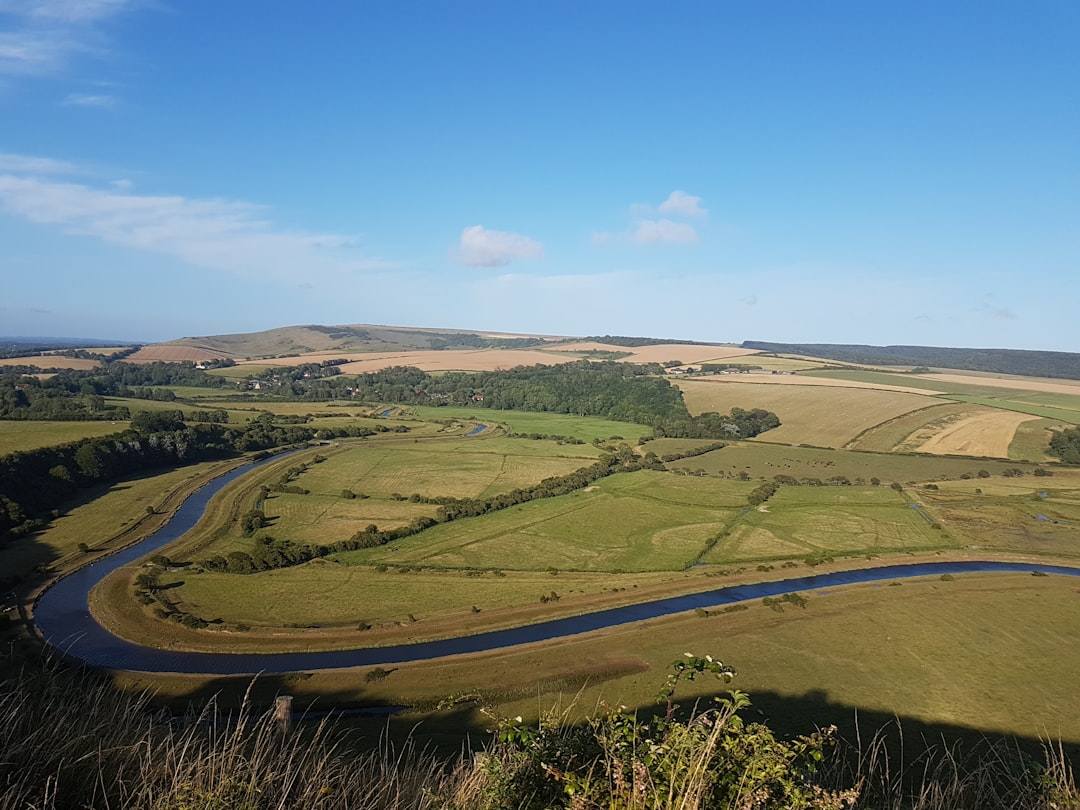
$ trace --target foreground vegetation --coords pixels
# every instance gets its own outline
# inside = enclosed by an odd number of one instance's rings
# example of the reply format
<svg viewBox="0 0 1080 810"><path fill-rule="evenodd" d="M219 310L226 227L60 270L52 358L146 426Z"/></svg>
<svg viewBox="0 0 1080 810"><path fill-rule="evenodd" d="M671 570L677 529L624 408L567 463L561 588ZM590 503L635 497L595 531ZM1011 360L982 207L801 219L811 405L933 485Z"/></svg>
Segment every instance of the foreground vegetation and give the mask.
<svg viewBox="0 0 1080 810"><path fill-rule="evenodd" d="M838 739L834 728L786 740L778 739L766 724L746 719L751 700L738 690L686 708L675 702L684 683L704 676L729 681L735 672L719 660L687 654L675 662L656 699L657 710L636 715L619 706L601 707L583 722L572 723L555 711L534 724L493 715L493 734L480 750L442 758L410 744L356 748L340 722L325 720L311 727L293 728L289 713L258 714L246 702L236 713L222 715L213 701L180 722L154 712L145 695L118 694L106 681L51 666L28 668L0 682L0 703L5 709L5 733L0 740L0 810L122 807L137 810L257 810L263 808L339 808L475 810L521 810L530 808L709 809L779 810L860 808L938 810L1046 810L1076 806L1080 799L1068 762L1060 750L1047 745L1041 763L1018 749L988 743L972 751L937 749L908 769L893 766L883 737L855 746Z"/></svg>
<svg viewBox="0 0 1080 810"><path fill-rule="evenodd" d="M56 424L55 442L4 460L9 539L0 546L0 568L22 583L73 568L159 524L174 497L249 451L302 441L313 445L236 482L211 504L206 521L180 543L107 581L93 596L93 610L108 626L138 642L184 648L271 651L397 643L508 627L729 584L912 559L1076 559L1075 530L1080 524L1080 473L1062 464L1075 461L1076 430L1066 428L1079 398L1051 389L1020 392L869 371L816 371L818 385L683 378L672 388L658 366L606 363L484 374L428 375L411 368L351 377L332 360L263 370L261 391L238 392L234 381L206 388L192 368L143 385L168 367L129 372L118 362L42 389L13 387L7 401L27 427ZM982 765L941 751L922 781L874 769L901 761L872 746L832 745L815 724L846 721L855 705L882 724L895 715L1006 734L1080 741L1069 682L1078 648L1075 594L1059 579L1009 575L907 581L707 609L533 648L363 672L293 673L252 689L263 701L284 688L299 700L400 704L447 736L486 726L498 730L481 755L436 760L402 749L357 756L339 728L300 729L281 742L266 719L206 719L180 728L139 719L91 752L62 754L101 768L76 775L43 752L56 743L43 730L0 755L3 765L39 759L58 776L47 789L28 765L8 805L206 808L282 806L577 807L1066 807L1075 800L1061 749L1041 771L1017 750L984 750ZM674 657L707 641L747 670L739 679L758 699L736 712L741 698L679 681L679 693L699 701L696 718L649 709L659 671ZM244 687L195 678L127 675L118 681L130 689L154 688L163 700ZM919 452L931 438L971 423L992 436L993 457ZM70 423L27 420L39 413L131 417L105 439L88 438ZM4 686L3 705L28 705L62 675L42 673ZM1021 662L1027 701L1017 701L1002 661ZM580 688L579 703L555 716L545 706ZM77 689L53 712L86 713ZM766 769L776 780L756 791L743 779ZM1047 418L987 420L999 408ZM148 704L112 704L116 716L149 711ZM136 756L138 745L166 752L159 762ZM639 711L595 708L603 700ZM374 778L347 773L356 761ZM770 715L773 730L748 722ZM114 700L105 688L89 702ZM703 674L714 662L692 659Z"/></svg>

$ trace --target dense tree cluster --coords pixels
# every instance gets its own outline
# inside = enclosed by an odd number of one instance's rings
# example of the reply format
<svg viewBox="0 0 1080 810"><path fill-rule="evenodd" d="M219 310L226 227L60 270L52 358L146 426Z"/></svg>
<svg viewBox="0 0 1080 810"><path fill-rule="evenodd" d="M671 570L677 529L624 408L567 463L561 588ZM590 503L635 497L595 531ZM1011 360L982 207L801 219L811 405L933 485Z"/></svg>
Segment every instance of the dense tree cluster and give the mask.
<svg viewBox="0 0 1080 810"><path fill-rule="evenodd" d="M750 438L780 425L780 421L776 414L763 409L746 410L739 408L734 408L726 415L710 412L693 417L688 415L681 418L663 419L653 422L656 437L705 439L710 438Z"/></svg>
<svg viewBox="0 0 1080 810"><path fill-rule="evenodd" d="M0 419L15 420L127 420L130 415L128 408L106 404L104 397L137 398L160 401L175 401L175 394L162 386L176 385L218 388L233 386L228 380L210 375L190 364L178 363L136 364L117 362L99 369L85 370L64 369L45 380L22 373L0 372Z"/></svg>
<svg viewBox="0 0 1080 810"><path fill-rule="evenodd" d="M263 413L243 427L226 427L215 424L185 425L180 411L138 412L129 429L107 436L7 455L0 458L0 539L29 533L43 527L45 520L81 489L126 478L145 470L193 463L201 460L226 456L239 451L268 449L310 440L315 433L311 427L275 425L271 414Z"/></svg>
<svg viewBox="0 0 1080 810"><path fill-rule="evenodd" d="M1061 459L1062 462L1069 464L1080 464L1080 428L1071 428L1061 431L1052 431L1052 436L1049 447L1049 452Z"/></svg>

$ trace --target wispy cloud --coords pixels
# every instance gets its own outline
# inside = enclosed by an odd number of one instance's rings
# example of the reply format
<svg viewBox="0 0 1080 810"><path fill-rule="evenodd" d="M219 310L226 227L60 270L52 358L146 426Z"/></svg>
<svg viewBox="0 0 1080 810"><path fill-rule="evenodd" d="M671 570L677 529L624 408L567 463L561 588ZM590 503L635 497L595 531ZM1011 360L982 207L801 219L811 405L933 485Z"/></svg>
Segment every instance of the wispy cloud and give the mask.
<svg viewBox="0 0 1080 810"><path fill-rule="evenodd" d="M43 76L61 72L75 55L82 53L100 52L105 49L101 26L106 20L132 7L142 4L143 0L0 0L0 22L6 29L0 33L0 76Z"/></svg>
<svg viewBox="0 0 1080 810"><path fill-rule="evenodd" d="M63 101L64 106L73 106L88 107L104 109L111 109L115 107L117 103L115 97L107 95L93 94L69 94Z"/></svg>
<svg viewBox="0 0 1080 810"><path fill-rule="evenodd" d="M465 227L461 235L460 243L455 256L455 261L462 265L478 267L495 267L504 266L517 259L542 258L544 254L542 245L529 237L514 233L486 229L480 225Z"/></svg>
<svg viewBox="0 0 1080 810"><path fill-rule="evenodd" d="M659 242L684 243L692 243L697 241L697 233L694 227L686 223L681 223L666 219L657 220L643 220L637 223L631 240L640 244Z"/></svg>
<svg viewBox="0 0 1080 810"><path fill-rule="evenodd" d="M592 235L592 243L599 245L631 242L635 244L668 243L690 244L698 241L697 229L690 223L678 220L706 218L709 212L702 205L702 198L676 189L658 206L647 204L634 204L629 207L632 223L629 229L621 233L597 232Z"/></svg>
<svg viewBox="0 0 1080 810"><path fill-rule="evenodd" d="M113 15L135 4L132 0L0 0L0 13L11 14L28 19L67 23L82 23L93 22Z"/></svg>
<svg viewBox="0 0 1080 810"><path fill-rule="evenodd" d="M8 153L0 153L0 172L10 172L23 174L46 175L62 175L71 176L85 173L79 167L71 163L47 158Z"/></svg>
<svg viewBox="0 0 1080 810"><path fill-rule="evenodd" d="M129 194L113 185L106 189L55 177L66 164L46 158L0 156L0 207L0 211L42 226L53 226L66 234L93 238L112 245L169 256L196 266L262 279L294 282L298 276L331 278L394 266L383 260L351 257L356 240L343 235L296 232L279 229L267 220L264 208L245 202L215 199L201 200L178 196Z"/></svg>

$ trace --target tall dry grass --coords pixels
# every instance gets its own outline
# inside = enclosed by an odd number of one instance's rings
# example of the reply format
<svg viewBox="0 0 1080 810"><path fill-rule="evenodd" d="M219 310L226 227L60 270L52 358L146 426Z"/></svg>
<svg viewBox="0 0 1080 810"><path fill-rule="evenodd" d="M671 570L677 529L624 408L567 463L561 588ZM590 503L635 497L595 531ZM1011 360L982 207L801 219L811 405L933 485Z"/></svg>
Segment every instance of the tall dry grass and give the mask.
<svg viewBox="0 0 1080 810"><path fill-rule="evenodd" d="M332 721L297 725L291 733L280 734L272 712L261 714L247 708L231 716L219 712L212 700L191 716L179 720L156 711L147 695L119 694L106 680L50 665L26 667L0 680L0 810L262 810L312 808L320 810L465 810L537 807L705 810L709 808L787 808L761 789L758 770L783 767L782 748L761 748L771 759L731 748L745 733L729 734L731 716L715 715L707 729L689 722L670 725L676 736L658 742L638 736L632 721L597 718L582 727L562 721L494 737L485 751L442 759L409 744L396 748L385 741L373 748L356 750ZM849 807L879 810L1080 810L1080 797L1069 761L1059 745L1046 745L1042 761L1034 762L1015 744L994 740L967 750L946 745L899 767L904 758L880 732L869 741L836 748L813 776L807 807ZM743 757L736 766L737 788L717 804L716 779L730 777L733 758ZM573 771L575 791L565 791ZM527 777L536 788L521 789Z"/></svg>

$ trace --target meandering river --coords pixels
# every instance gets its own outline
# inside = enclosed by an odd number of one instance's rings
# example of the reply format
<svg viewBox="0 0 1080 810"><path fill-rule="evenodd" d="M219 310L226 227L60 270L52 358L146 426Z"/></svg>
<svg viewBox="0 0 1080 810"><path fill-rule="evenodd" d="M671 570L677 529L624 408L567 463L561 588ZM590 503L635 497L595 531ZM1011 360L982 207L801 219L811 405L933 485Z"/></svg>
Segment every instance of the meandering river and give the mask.
<svg viewBox="0 0 1080 810"><path fill-rule="evenodd" d="M974 572L1027 572L1080 576L1080 568L1019 562L974 561L904 564L813 575L768 582L727 586L704 592L672 597L514 628L449 639L366 649L339 649L316 652L258 654L185 652L140 646L113 635L96 621L89 609L89 591L108 574L171 543L195 526L203 515L211 498L230 482L250 471L261 462L236 469L214 480L190 496L164 526L145 540L100 560L60 580L40 597L34 609L34 621L48 642L65 653L94 666L135 671L219 675L274 673L407 663L452 655L481 652L564 637L702 608L712 608L743 601L850 584ZM221 636L223 648L228 646L228 636Z"/></svg>

